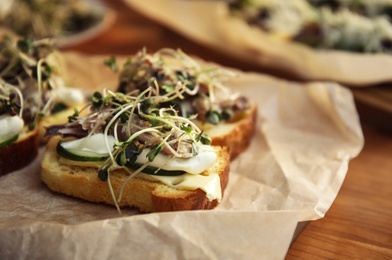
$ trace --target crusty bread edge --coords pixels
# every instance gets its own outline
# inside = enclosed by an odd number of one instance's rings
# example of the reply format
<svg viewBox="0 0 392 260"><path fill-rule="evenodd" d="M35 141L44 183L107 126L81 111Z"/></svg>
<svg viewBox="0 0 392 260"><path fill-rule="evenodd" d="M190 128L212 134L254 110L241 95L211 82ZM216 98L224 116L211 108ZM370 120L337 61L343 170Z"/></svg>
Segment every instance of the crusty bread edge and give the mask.
<svg viewBox="0 0 392 260"><path fill-rule="evenodd" d="M220 125L206 129L205 132L211 137L212 141L212 145L217 146L227 146L230 152L231 160L233 160L239 155L247 149L250 144L255 133L256 128L257 116L257 106L253 105L245 114L240 120L233 122L224 123ZM200 127L203 129L203 126Z"/></svg>
<svg viewBox="0 0 392 260"><path fill-rule="evenodd" d="M114 202L110 192L108 182L104 182L99 179L96 168L67 165L62 165L59 161L59 157L56 152L56 146L60 138L58 137L53 137L49 140L41 165L41 179L48 187L52 191L83 199L92 202L114 205ZM199 189L193 190L178 190L161 183L150 181L140 178L135 177L130 180L125 187L122 199L119 203L120 207L133 207L137 208L142 212L158 212L188 210L202 210L215 208L219 203L216 199L211 201L207 197L205 192ZM220 180L222 192L222 198L225 189L228 183L229 175L230 156L226 147L221 147L219 152L220 162L209 169L211 172L219 171ZM119 170L111 171L110 178L111 184L117 197L121 186L127 177L127 175L124 170Z"/></svg>
<svg viewBox="0 0 392 260"><path fill-rule="evenodd" d="M26 133L19 137L17 141L10 144L4 147L0 148L0 176L4 175L13 171L21 169L25 167L33 161L36 157L38 153L39 139L38 133L39 131L37 126L35 129Z"/></svg>

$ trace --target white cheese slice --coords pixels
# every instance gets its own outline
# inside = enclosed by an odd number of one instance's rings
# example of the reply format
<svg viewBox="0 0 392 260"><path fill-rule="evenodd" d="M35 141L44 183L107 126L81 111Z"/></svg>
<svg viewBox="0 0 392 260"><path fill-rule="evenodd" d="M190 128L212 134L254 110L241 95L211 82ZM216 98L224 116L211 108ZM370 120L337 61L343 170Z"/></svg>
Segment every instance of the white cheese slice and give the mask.
<svg viewBox="0 0 392 260"><path fill-rule="evenodd" d="M85 97L82 91L78 89L69 87L60 87L53 90L52 94L55 95L55 99L59 102L63 103L69 107L75 106L84 102L85 98Z"/></svg>
<svg viewBox="0 0 392 260"><path fill-rule="evenodd" d="M106 145L105 136L104 134L100 133L93 135L89 137L74 140L62 143L63 148L68 149L75 149L88 152L105 155L109 155L109 153L112 149L115 143L115 140L113 136L108 135L107 137L108 145Z"/></svg>
<svg viewBox="0 0 392 260"><path fill-rule="evenodd" d="M217 156L215 152L206 148L201 147L200 152L195 156L191 158L186 159L178 158L173 158L167 155L162 154L158 154L154 159L149 165L166 170L181 170L191 174L199 174L208 169L215 161ZM141 154L137 158L136 163L143 164L149 162L147 157L146 157L150 149L144 149Z"/></svg>
<svg viewBox="0 0 392 260"><path fill-rule="evenodd" d="M13 116L7 115L4 115L0 116L0 137L4 137L14 135L19 133L23 130L24 123L23 119L17 115Z"/></svg>
<svg viewBox="0 0 392 260"><path fill-rule="evenodd" d="M219 203L222 198L222 194L219 175L215 173L207 176L201 175L188 174L188 173L178 176L161 176L151 175L142 173L138 175L145 179L149 180L158 181L167 185L174 188L181 190L195 190L199 188L205 192L207 197L211 201L217 199Z"/></svg>
<svg viewBox="0 0 392 260"><path fill-rule="evenodd" d="M53 87L52 91L51 89L51 94L55 102L60 102L65 104L66 106L71 107L81 104L85 101L85 96L81 89L69 87L67 87L62 78L63 77L51 77L50 79L50 83ZM55 58L55 54L54 56L50 56L51 58ZM53 61L54 63L57 61Z"/></svg>

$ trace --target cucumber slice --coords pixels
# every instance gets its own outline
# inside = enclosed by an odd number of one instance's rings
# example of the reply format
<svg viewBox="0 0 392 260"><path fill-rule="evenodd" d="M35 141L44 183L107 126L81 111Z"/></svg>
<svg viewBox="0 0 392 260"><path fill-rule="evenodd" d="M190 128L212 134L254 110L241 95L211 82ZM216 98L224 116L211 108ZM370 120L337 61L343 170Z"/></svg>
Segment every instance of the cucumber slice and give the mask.
<svg viewBox="0 0 392 260"><path fill-rule="evenodd" d="M187 172L180 170L169 170L159 169L158 171L158 168L152 166L148 166L142 170L142 172L147 174L159 176L177 176L185 174ZM132 164L126 164L127 167L131 169L135 170L139 169L142 165L143 164L134 163Z"/></svg>
<svg viewBox="0 0 392 260"><path fill-rule="evenodd" d="M56 150L58 154L62 157L70 160L79 161L85 161L102 162L106 160L109 156L109 154L103 154L91 152L75 149L67 149L62 146L63 142L59 142L57 145Z"/></svg>
<svg viewBox="0 0 392 260"><path fill-rule="evenodd" d="M102 162L106 160L109 156L109 154L103 154L86 151L70 148L65 148L62 144L66 142L58 142L56 149L57 153L63 158L75 161L84 162ZM159 176L177 176L181 175L185 173L185 171L179 170L169 170L159 169L156 167L151 166L147 166L142 172L147 174ZM142 164L134 163L127 163L126 166L132 170L136 170L142 166Z"/></svg>
<svg viewBox="0 0 392 260"><path fill-rule="evenodd" d="M4 137L0 137L0 148L4 147L14 142L18 139L19 135L20 134L15 134L17 135L11 135Z"/></svg>

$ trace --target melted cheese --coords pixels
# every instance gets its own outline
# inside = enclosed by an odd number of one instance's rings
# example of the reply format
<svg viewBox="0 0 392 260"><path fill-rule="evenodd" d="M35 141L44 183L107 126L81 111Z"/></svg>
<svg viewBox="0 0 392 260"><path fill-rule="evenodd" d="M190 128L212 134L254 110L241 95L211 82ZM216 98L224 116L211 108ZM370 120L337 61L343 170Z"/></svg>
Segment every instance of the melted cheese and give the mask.
<svg viewBox="0 0 392 260"><path fill-rule="evenodd" d="M55 95L55 99L59 102L63 103L67 106L70 107L75 106L84 102L85 97L81 90L75 88L65 87L60 87L58 88L53 90L53 94Z"/></svg>
<svg viewBox="0 0 392 260"><path fill-rule="evenodd" d="M103 162L97 161L77 161L68 159L61 157L59 157L58 161L59 159L60 164L65 164L74 166L87 167L93 167L98 169L98 168L102 166Z"/></svg>
<svg viewBox="0 0 392 260"><path fill-rule="evenodd" d="M75 149L88 152L105 155L109 155L109 152L108 147L111 149L114 146L115 140L113 136L107 136L108 146L107 146L106 147L105 135L101 133L98 133L88 137L65 142L61 145L66 149Z"/></svg>
<svg viewBox="0 0 392 260"><path fill-rule="evenodd" d="M205 148L202 147L197 155L191 158L185 159L177 158L173 158L169 156L162 154L158 154L154 159L149 165L166 170L181 170L191 174L199 174L208 169L215 161L217 156L214 151L209 151ZM137 158L136 162L140 164L144 164L148 162L148 160L146 156L150 149L144 149L140 155Z"/></svg>
<svg viewBox="0 0 392 260"><path fill-rule="evenodd" d="M23 130L24 122L22 118L18 116L15 116L3 115L1 116L0 117L0 137L4 137L14 135L19 133Z"/></svg>
<svg viewBox="0 0 392 260"><path fill-rule="evenodd" d="M51 91L51 94L55 101L55 102L59 102L64 104L69 107L73 107L77 105L82 104L85 100L85 96L83 92L79 89L70 87L67 87L62 78L63 77L51 77L50 79L50 83L53 88ZM54 58L53 63L57 63L56 59L56 55L50 55L50 59Z"/></svg>
<svg viewBox="0 0 392 260"><path fill-rule="evenodd" d="M195 190L199 188L205 192L208 199L211 201L216 199L219 203L222 198L222 193L220 183L220 179L219 175L215 173L206 176L202 175L195 175L187 173L179 176L160 176L150 175L142 173L138 175L145 179L154 181L158 181L167 185L174 188L182 190Z"/></svg>

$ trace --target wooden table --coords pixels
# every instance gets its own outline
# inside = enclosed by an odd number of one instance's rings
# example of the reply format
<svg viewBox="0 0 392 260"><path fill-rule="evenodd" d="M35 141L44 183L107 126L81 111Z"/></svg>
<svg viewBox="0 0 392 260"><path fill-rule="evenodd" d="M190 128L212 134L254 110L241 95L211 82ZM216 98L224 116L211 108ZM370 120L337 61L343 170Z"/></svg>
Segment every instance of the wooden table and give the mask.
<svg viewBox="0 0 392 260"><path fill-rule="evenodd" d="M340 192L332 206L324 218L310 223L308 225L292 245L287 254L287 259L340 259L344 258L363 259L392 259L392 132L380 130L366 113L360 113L365 139L365 147L359 156L351 161L348 173ZM179 48L188 53L197 55L204 59L217 62L223 65L236 67L245 70L257 70L250 65L239 62L218 54L211 50L192 42L160 25L147 19L132 11L119 1L108 2L111 7L118 11L117 19L113 27L99 36L87 42L71 48L71 49L89 53L122 54L130 55L145 46L149 51L154 51L162 47ZM392 116L384 118L390 120L392 126Z"/></svg>

